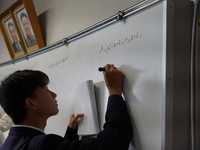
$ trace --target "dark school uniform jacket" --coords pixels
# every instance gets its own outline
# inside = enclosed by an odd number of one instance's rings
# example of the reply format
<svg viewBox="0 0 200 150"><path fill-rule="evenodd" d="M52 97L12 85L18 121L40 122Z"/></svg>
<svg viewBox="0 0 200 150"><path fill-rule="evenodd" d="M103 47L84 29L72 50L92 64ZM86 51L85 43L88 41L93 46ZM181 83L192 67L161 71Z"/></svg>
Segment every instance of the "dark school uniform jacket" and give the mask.
<svg viewBox="0 0 200 150"><path fill-rule="evenodd" d="M106 114L106 121L104 125L104 129L97 136L97 138L90 138L83 140L78 140L77 135L77 131L72 129L68 127L67 131L64 138L60 136L53 134L44 134L44 133L34 129L25 127L12 127L10 130L9 135L6 140L1 149L2 150L127 150L131 139L133 134L133 131L130 119L125 102L121 96L113 95L109 97L107 109Z"/></svg>

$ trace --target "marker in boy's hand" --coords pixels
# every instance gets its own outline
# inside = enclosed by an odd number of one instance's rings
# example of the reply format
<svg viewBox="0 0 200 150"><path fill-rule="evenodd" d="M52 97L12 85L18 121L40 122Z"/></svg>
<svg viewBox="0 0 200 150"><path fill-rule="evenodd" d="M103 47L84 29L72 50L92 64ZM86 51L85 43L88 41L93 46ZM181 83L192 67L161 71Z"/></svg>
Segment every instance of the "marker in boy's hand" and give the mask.
<svg viewBox="0 0 200 150"><path fill-rule="evenodd" d="M116 68L113 64L109 65L111 64L106 64L108 65L104 66L105 70L103 73L104 75L104 79L107 87L109 91L109 95L120 95L120 96L122 95L123 83L123 73Z"/></svg>
<svg viewBox="0 0 200 150"><path fill-rule="evenodd" d="M98 69L101 73L101 71L105 71L105 68L101 67L98 68Z"/></svg>

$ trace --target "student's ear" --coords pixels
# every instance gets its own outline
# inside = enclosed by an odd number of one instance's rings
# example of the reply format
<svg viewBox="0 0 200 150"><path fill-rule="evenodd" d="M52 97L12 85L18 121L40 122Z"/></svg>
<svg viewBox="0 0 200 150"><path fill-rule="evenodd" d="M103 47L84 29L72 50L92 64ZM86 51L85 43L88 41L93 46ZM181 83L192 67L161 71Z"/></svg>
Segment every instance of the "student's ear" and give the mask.
<svg viewBox="0 0 200 150"><path fill-rule="evenodd" d="M34 100L30 98L27 98L25 101L26 106L30 109L35 110L36 110L36 107L34 103Z"/></svg>

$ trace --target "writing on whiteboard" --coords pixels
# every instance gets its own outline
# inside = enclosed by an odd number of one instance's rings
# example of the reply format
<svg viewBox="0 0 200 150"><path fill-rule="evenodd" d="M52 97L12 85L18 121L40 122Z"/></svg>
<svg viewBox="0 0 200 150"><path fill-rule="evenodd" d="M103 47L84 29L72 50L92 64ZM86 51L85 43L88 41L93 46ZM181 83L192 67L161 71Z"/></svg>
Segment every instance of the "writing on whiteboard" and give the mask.
<svg viewBox="0 0 200 150"><path fill-rule="evenodd" d="M142 34L138 32L136 34L132 34L132 35L125 37L127 38L121 39L108 45L102 45L99 51L99 53L105 52L109 52L108 51L123 45L128 44L132 42L136 39L141 39L142 38Z"/></svg>
<svg viewBox="0 0 200 150"><path fill-rule="evenodd" d="M61 59L57 61L56 61L49 65L49 69L51 69L60 65L64 63L67 59L67 57Z"/></svg>

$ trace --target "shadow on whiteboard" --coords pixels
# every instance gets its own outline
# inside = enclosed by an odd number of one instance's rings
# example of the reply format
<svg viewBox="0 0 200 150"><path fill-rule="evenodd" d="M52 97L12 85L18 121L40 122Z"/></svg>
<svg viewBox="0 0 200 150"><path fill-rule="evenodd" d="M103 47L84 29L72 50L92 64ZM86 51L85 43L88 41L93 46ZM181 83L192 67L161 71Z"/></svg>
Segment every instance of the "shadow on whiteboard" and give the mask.
<svg viewBox="0 0 200 150"><path fill-rule="evenodd" d="M105 122L105 114L107 106L107 98L105 98L106 94L105 95L106 91L104 90L107 90L105 86L105 82L103 81L99 82L94 83L95 95L96 99L97 109L99 113L98 114L99 122L100 130L103 130L103 125Z"/></svg>
<svg viewBox="0 0 200 150"><path fill-rule="evenodd" d="M136 144L138 149L141 149L141 143L140 136L137 129L132 112L133 112L131 106L134 105L134 101L138 101L139 102L138 98L134 95L133 91L134 87L134 82L135 84L139 77L139 73L140 75L142 71L138 69L134 69L131 65L123 65L118 69L121 70L124 74L124 78L123 93L126 103L128 110L130 114L132 124L134 132L134 137L137 139L132 138L131 142L129 146L129 150L135 150Z"/></svg>

